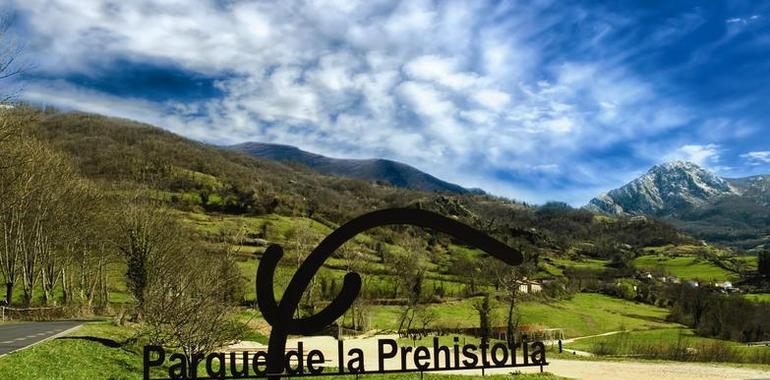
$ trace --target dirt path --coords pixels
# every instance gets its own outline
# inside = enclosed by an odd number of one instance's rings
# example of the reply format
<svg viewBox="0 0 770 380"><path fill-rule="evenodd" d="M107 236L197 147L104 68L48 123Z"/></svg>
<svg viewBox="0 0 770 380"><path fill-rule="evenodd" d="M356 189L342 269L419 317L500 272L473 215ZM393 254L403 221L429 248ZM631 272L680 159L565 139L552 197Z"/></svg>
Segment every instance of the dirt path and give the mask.
<svg viewBox="0 0 770 380"><path fill-rule="evenodd" d="M565 339L562 341L564 345L565 344L571 343L575 341L590 338L599 337L613 335L625 332L627 332L627 330L620 330L618 331L612 331L600 334L584 336Z"/></svg>
<svg viewBox="0 0 770 380"><path fill-rule="evenodd" d="M709 380L738 379L770 379L770 370L764 370L713 365L705 363L669 363L616 362L551 359L551 364L545 370L556 375L572 378L581 379L644 380L648 379L663 380L698 379ZM528 367L521 372L537 372L538 370ZM489 370L488 373L505 373L509 371Z"/></svg>
<svg viewBox="0 0 770 380"><path fill-rule="evenodd" d="M594 361L562 359L550 358L550 364L543 370L560 376L577 379L643 380L650 379L659 380L702 379L708 380L737 379L770 379L770 370L765 370L714 365L703 363L685 363L665 362L661 363ZM369 338L351 339L345 340L345 348L357 347L364 351L366 360L366 368L370 370L376 370L377 351L376 338L397 338L397 336L378 336ZM305 337L301 339L288 339L287 347L296 347L299 340L303 342L305 346L323 351L326 358L335 358L337 353L337 341L330 337ZM253 342L244 342L229 348L233 350L248 350L265 349L264 345L257 344ZM487 374L499 373L504 375L513 371L509 368L485 370ZM480 370L455 371L456 374L471 375L482 375ZM522 367L515 370L522 372L540 372L538 367ZM396 369L399 365L393 360L386 362L386 369Z"/></svg>

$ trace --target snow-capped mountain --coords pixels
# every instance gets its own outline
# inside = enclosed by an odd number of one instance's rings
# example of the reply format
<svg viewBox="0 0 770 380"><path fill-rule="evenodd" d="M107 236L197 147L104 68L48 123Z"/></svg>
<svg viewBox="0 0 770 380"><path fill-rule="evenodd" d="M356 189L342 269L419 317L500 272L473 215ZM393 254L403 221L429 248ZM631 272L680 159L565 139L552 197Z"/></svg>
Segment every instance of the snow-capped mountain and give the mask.
<svg viewBox="0 0 770 380"><path fill-rule="evenodd" d="M665 218L695 237L743 249L770 249L770 175L763 175L741 178L726 178L720 177L690 162L675 161L654 166L644 175L617 189L612 190L591 200L584 208L597 212L612 214L642 214Z"/></svg>
<svg viewBox="0 0 770 380"><path fill-rule="evenodd" d="M679 211L698 207L706 205L721 197L728 195L738 195L742 192L728 180L718 176L690 162L680 161L672 161L652 167L646 174L619 188L610 191L591 200L586 208L599 212L614 214L676 215Z"/></svg>

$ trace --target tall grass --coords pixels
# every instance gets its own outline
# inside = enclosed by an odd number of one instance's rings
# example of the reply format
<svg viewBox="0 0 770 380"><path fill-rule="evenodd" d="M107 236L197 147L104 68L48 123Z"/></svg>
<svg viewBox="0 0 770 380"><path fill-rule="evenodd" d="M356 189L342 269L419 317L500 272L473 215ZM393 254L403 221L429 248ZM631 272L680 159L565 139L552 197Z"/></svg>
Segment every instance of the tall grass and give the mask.
<svg viewBox="0 0 770 380"><path fill-rule="evenodd" d="M753 350L746 350L722 341L705 341L688 339L680 334L676 340L664 340L656 342L642 342L629 340L629 333L620 333L611 338L598 341L593 343L591 351L596 355L603 356L634 357L638 358L681 361L704 362L730 362L741 363L770 364L770 350L759 349Z"/></svg>

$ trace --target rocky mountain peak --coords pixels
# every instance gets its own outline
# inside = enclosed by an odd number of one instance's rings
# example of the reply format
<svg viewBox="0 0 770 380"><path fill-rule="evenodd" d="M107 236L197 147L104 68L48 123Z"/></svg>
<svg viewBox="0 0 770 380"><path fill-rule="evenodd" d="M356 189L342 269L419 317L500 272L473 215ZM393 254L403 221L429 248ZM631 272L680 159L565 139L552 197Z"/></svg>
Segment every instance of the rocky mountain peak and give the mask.
<svg viewBox="0 0 770 380"><path fill-rule="evenodd" d="M672 161L653 166L648 172L625 185L600 196L590 201L587 208L595 211L614 214L635 214L672 215L683 209L700 206L707 203L720 196L738 193L736 189L725 179L691 162L681 161Z"/></svg>

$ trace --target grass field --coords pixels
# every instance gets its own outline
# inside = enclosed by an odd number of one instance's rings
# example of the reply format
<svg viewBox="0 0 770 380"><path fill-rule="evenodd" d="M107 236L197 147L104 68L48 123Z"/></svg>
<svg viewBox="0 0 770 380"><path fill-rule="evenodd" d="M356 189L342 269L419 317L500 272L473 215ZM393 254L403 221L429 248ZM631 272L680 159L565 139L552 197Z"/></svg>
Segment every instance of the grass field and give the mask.
<svg viewBox="0 0 770 380"><path fill-rule="evenodd" d="M568 268L570 267L578 269L589 269L599 271L606 268L607 260L592 259L572 260L555 258L550 260L557 266Z"/></svg>
<svg viewBox="0 0 770 380"><path fill-rule="evenodd" d="M664 320L669 312L665 309L597 294L582 293L575 295L573 299L550 303L526 302L519 304L518 308L522 324L540 325L549 328L564 328L566 337L584 336L625 329L650 329L678 326ZM437 316L434 325L452 328L457 327L475 327L479 325L478 314L472 307L477 298L429 306ZM370 314L373 328L393 330L397 328L400 307L396 306L372 306ZM505 306L499 304L493 317L493 325L503 326L505 322Z"/></svg>
<svg viewBox="0 0 770 380"><path fill-rule="evenodd" d="M743 297L751 301L760 302L770 302L770 293L761 293L757 294L747 294L743 295Z"/></svg>
<svg viewBox="0 0 770 380"><path fill-rule="evenodd" d="M520 308L522 323L543 325L550 328L564 328L567 337L592 335L610 331L626 329L648 329L674 326L665 320L669 310L644 304L619 299L599 294L582 293L574 295L574 299L547 304L531 302L522 304Z"/></svg>
<svg viewBox="0 0 770 380"><path fill-rule="evenodd" d="M652 270L661 269L670 275L686 280L720 281L733 280L737 279L738 275L715 265L705 260L693 256L671 257L664 255L643 255L635 259L634 263L637 268L648 270Z"/></svg>
<svg viewBox="0 0 770 380"><path fill-rule="evenodd" d="M770 347L760 346L749 346L740 343L696 336L690 328L681 327L638 331L631 331L619 334L581 339L567 345L567 348L590 352L605 353L611 353L612 355L629 356L641 355L651 348L661 352L680 346L682 352L694 355L701 354L717 355L727 361L754 363L767 363L770 358Z"/></svg>
<svg viewBox="0 0 770 380"><path fill-rule="evenodd" d="M15 352L0 358L0 379L100 379L104 378L119 379L140 379L142 372L142 356L140 346L131 346L114 348L97 341L82 339L54 339L24 350ZM91 323L72 333L69 337L99 337L120 343L132 336L133 330L117 327L107 323ZM165 372L160 370L152 372L154 376L164 376Z"/></svg>

